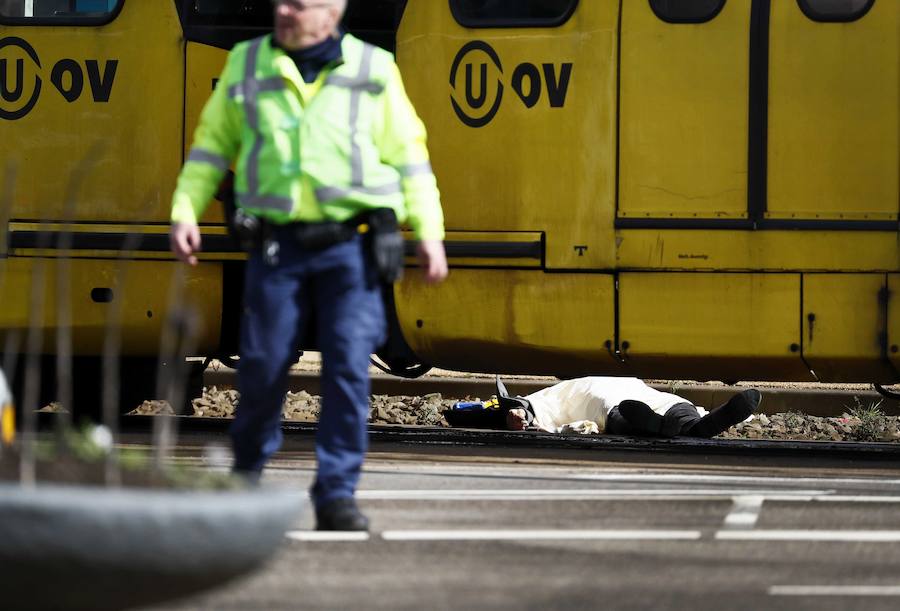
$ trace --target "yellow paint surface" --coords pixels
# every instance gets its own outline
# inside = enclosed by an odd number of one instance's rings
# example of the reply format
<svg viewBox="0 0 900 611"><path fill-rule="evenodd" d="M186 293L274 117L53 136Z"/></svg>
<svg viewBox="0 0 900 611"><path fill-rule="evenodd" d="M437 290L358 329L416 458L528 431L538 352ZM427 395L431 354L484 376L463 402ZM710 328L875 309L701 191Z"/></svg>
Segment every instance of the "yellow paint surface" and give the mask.
<svg viewBox="0 0 900 611"><path fill-rule="evenodd" d="M7 46L0 50L0 59L8 59L11 65L23 58L26 95L30 94L39 78L42 88L36 105L26 116L14 121L0 121L4 158L15 166L15 184L11 218L119 222L151 222L168 220L171 195L180 166L184 66L181 30L174 2L126 1L120 15L108 25L96 27L35 26L5 29L5 34L19 36L34 48L41 65L37 66L19 47ZM68 60L77 65L83 80L81 95L70 103L53 84L54 67ZM98 61L99 75L112 80L109 101L95 101L87 67L88 60ZM67 72L59 82L64 90L74 90L73 77ZM23 103L0 102L5 110L14 110ZM113 79L109 62L118 61Z"/></svg>
<svg viewBox="0 0 900 611"><path fill-rule="evenodd" d="M620 345L628 366L635 374L678 378L688 375L696 379L737 380L762 378L752 377L755 371L762 370L765 376L796 380L811 379L800 357L800 331L798 321L800 309L800 274L652 273L622 273L619 277Z"/></svg>
<svg viewBox="0 0 900 611"><path fill-rule="evenodd" d="M747 178L750 0L729 0L711 22L696 24L670 24L658 19L646 0L624 0L622 23L620 182L619 217L688 218L743 218L747 216Z"/></svg>
<svg viewBox="0 0 900 611"><path fill-rule="evenodd" d="M397 55L408 93L429 131L429 148L441 192L448 229L464 231L545 231L548 268L581 268L611 265L613 256L612 221L614 216L617 11L616 2L581 2L570 20L559 28L505 28L469 30L455 23L447 2L409 2L397 39ZM514 74L528 63L540 74L540 95L530 109L515 91ZM544 64L558 79L565 63L573 65L563 106L551 107ZM452 99L471 117L483 118L498 96L498 85L502 87L502 100L493 119L482 127L465 126L452 107ZM473 109L464 95L467 65L473 74L473 96L481 94L480 66L485 65L487 85L483 107ZM499 68L485 51L473 50L461 58L454 87L450 86L451 68L458 53L471 41L483 41L497 53ZM523 77L520 89L528 98L534 80ZM581 257L575 247L581 245L589 247Z"/></svg>
<svg viewBox="0 0 900 611"><path fill-rule="evenodd" d="M769 99L768 216L774 218L841 219L897 219L900 202L898 173L900 166L900 22L900 2L879 0L863 18L849 23L820 23L809 20L794 2L772 2Z"/></svg>
<svg viewBox="0 0 900 611"><path fill-rule="evenodd" d="M454 269L443 285L423 287L418 272L412 270L395 289L398 311L404 336L418 356L437 366L468 371L523 373L571 372L590 373L619 371L619 367L604 344L614 340L614 284L612 275L594 274L549 274L539 271L517 270L480 270Z"/></svg>
<svg viewBox="0 0 900 611"><path fill-rule="evenodd" d="M803 354L807 362L821 380L838 382L864 379L874 382L890 382L896 376L883 355L886 327L886 306L881 295L886 283L885 274L803 274L803 315L801 323L803 338Z"/></svg>
<svg viewBox="0 0 900 611"><path fill-rule="evenodd" d="M96 303L90 294L95 287L112 289L114 297L123 299L121 316L122 350L125 355L156 355L169 306L169 288L178 262L125 261L124 284L118 285L120 262L113 260L75 260L69 262L68 275L71 285L71 312L73 344L76 355L100 355L113 303ZM4 335L15 331L22 342L29 328L35 301L31 283L37 278L43 278L43 310L38 319L42 323L44 351L55 353L55 333L60 305L57 295L57 271L62 262L54 259L11 258L0 261L0 276L3 280L0 326ZM197 341L198 354L212 351L218 346L221 321L221 293L222 275L221 264L207 264L186 269L185 286L187 304L200 314L201 326Z"/></svg>

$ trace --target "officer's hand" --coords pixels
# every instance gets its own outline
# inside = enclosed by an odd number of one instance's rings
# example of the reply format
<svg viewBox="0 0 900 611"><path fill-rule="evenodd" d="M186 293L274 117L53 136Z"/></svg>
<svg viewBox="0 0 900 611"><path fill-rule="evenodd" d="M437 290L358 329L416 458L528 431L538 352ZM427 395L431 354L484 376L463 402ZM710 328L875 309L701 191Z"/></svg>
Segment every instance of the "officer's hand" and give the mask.
<svg viewBox="0 0 900 611"><path fill-rule="evenodd" d="M417 250L418 259L424 273L426 283L435 284L440 282L445 279L448 273L448 267L443 242L439 240L423 240L418 243Z"/></svg>
<svg viewBox="0 0 900 611"><path fill-rule="evenodd" d="M201 247L201 238L199 229L197 225L193 223L173 223L170 232L170 248L177 258L183 262L193 266L197 264L196 252L200 251Z"/></svg>

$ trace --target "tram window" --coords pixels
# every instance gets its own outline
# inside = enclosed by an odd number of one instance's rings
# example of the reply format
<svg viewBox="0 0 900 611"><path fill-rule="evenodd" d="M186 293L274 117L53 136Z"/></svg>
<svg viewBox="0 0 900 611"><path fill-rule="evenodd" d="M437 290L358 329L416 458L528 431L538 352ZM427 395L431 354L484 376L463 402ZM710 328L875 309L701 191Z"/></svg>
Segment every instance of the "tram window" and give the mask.
<svg viewBox="0 0 900 611"><path fill-rule="evenodd" d="M19 25L55 24L60 25L96 25L108 22L117 14L123 0L0 0L0 22Z"/></svg>
<svg viewBox="0 0 900 611"><path fill-rule="evenodd" d="M273 20L273 0L193 0L190 4L188 19L189 25L244 27L258 27L271 28Z"/></svg>
<svg viewBox="0 0 900 611"><path fill-rule="evenodd" d="M726 0L648 0L653 11L661 20L671 23L702 23L712 20L721 10L725 4Z"/></svg>
<svg viewBox="0 0 900 611"><path fill-rule="evenodd" d="M826 22L847 22L859 19L869 11L875 0L798 0L798 4L806 16L815 21Z"/></svg>
<svg viewBox="0 0 900 611"><path fill-rule="evenodd" d="M396 32L406 5L408 0L349 0L343 23L349 30L384 31Z"/></svg>
<svg viewBox="0 0 900 611"><path fill-rule="evenodd" d="M454 17L460 25L473 28L513 27L556 27L566 22L575 10L578 0L449 0L451 11Z"/></svg>
<svg viewBox="0 0 900 611"><path fill-rule="evenodd" d="M215 26L228 26L271 27L273 19L273 0L243 0L236 2L232 0L193 0L190 4L188 24L192 25ZM407 0L349 0L344 19L344 25L351 30L396 31Z"/></svg>

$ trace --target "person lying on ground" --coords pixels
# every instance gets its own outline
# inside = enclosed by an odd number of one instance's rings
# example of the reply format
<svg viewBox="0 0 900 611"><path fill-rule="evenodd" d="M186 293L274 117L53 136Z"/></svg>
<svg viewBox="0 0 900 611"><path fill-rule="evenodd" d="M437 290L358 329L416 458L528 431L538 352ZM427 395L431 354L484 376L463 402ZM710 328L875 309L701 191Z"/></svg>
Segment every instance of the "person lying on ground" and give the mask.
<svg viewBox="0 0 900 611"><path fill-rule="evenodd" d="M511 397L498 375L496 399L485 403L483 409L452 409L443 414L451 426L516 430L536 429L556 433L602 433L620 435L670 437L681 436L710 438L745 420L755 412L761 400L761 393L753 388L738 393L718 408L708 411L675 394L656 390L637 378L621 377L587 377L564 381L529 395Z"/></svg>

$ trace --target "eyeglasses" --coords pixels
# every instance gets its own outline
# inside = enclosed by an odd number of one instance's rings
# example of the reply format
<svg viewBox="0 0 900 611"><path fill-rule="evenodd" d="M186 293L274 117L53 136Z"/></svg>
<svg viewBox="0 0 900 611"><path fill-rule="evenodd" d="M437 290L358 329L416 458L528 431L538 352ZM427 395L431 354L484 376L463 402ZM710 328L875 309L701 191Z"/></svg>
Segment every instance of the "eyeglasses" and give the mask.
<svg viewBox="0 0 900 611"><path fill-rule="evenodd" d="M301 12L315 8L326 8L334 5L332 2L309 2L302 0L271 0L274 7L282 6L286 6L295 12Z"/></svg>

